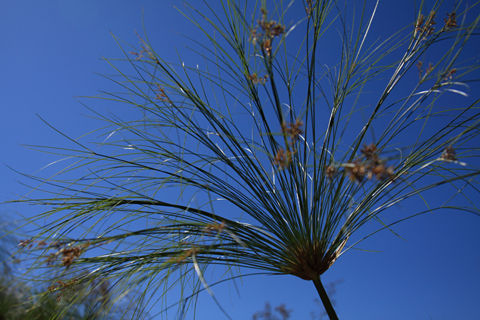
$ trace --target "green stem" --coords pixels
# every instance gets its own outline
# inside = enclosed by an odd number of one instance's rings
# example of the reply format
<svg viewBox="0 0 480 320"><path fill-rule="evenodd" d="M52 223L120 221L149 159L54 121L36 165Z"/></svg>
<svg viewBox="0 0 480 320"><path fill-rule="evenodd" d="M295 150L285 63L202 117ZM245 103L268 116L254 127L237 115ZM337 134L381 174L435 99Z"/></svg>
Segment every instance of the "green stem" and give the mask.
<svg viewBox="0 0 480 320"><path fill-rule="evenodd" d="M314 284L318 292L324 306L328 315L330 320L338 320L338 316L337 316L332 304L321 282L320 277L321 276L316 276L318 277L313 279Z"/></svg>

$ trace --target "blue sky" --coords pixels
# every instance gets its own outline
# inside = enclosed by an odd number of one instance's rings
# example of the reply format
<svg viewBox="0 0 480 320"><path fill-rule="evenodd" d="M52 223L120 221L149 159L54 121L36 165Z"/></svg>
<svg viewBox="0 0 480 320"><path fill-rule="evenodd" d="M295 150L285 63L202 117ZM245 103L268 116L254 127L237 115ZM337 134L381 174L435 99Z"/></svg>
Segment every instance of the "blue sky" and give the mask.
<svg viewBox="0 0 480 320"><path fill-rule="evenodd" d="M43 122L36 114L70 137L77 137L96 128L99 123L86 116L91 114L75 100L74 96L89 96L98 94L98 90L114 91L112 84L97 74L111 74L114 70L100 57L121 58L122 54L110 33L135 46L139 43L134 31L142 32L142 11L145 26L154 47L168 61L178 61L175 49L193 64L197 58L184 49L185 39L176 33L196 36L195 28L172 5L181 6L180 1L66 1L1 1L0 6L0 40L3 48L0 52L0 121L1 161L7 165L0 166L0 201L10 200L27 193L29 189L16 182L22 178L6 166L31 175L58 158L53 155L38 153L20 145L38 145L67 146L68 142ZM322 278L325 283L342 280L334 297L340 319L476 319L480 313L480 232L480 218L460 212L443 212L421 216L396 226L394 230L408 241L402 240L385 231L363 242L362 247L382 253L370 253L353 250L342 256ZM312 311L318 313L317 296L313 284L290 276L270 276L266 277L247 277L237 282L240 296L232 283L214 287L214 292L233 319L248 319L268 301L274 306L284 302L293 311L291 319L309 319ZM385 36L415 20L415 0L405 0L400 6L398 1L381 1L373 28L374 37ZM206 292L201 296L197 311L198 319L225 319ZM0 214L15 219L17 213L27 216L37 214L40 208L8 204L2 206ZM104 113L106 107L94 101L91 106ZM478 57L480 45L470 47L472 54ZM471 100L478 98L477 91L471 89ZM406 212L417 208L413 205L401 209ZM435 1L426 1L426 8L430 8ZM303 10L302 3L298 1L299 10ZM479 9L472 11L472 15L479 13Z"/></svg>

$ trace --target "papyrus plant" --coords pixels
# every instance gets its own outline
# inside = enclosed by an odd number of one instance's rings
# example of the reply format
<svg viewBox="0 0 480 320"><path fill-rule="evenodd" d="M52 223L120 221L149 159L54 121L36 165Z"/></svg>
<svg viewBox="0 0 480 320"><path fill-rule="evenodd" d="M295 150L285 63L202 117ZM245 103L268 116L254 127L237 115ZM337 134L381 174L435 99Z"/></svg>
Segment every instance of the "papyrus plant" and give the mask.
<svg viewBox="0 0 480 320"><path fill-rule="evenodd" d="M166 62L147 36L138 35L139 45L130 47L115 37L124 55L124 60L107 60L118 74L106 77L118 85L119 90L96 97L108 103L125 104L130 110L123 117L117 109L108 114L92 109L93 114L107 125L94 133L100 139L98 145L86 144L85 139L70 139L72 148L42 148L62 155L71 163L51 178L41 180L41 185L24 202L48 206L35 220L48 222L37 235L46 242L61 241L54 258L36 259L39 266L46 262L58 267L82 266L90 271L74 281L85 282L106 279L115 284L118 295L132 284L141 284L145 290L137 297L150 305L177 284L182 288L178 317L185 317L184 309L191 303L190 295L206 290L214 296L210 281L203 275L212 266L224 266L231 278L250 272L289 274L313 283L331 319L338 319L320 279L341 255L372 234L370 222L378 223L377 231L414 216L442 209L454 209L479 214L473 199L462 197L478 193L479 117L477 102L465 96L476 93L466 83L474 78L477 66L466 50L476 34L479 20L467 4L420 6L416 15L402 31L382 39L370 38L381 1L360 3L330 1L225 1L203 2L201 12L188 4L182 10L198 31L187 40L195 57ZM428 204L396 220L383 220L402 203L420 196ZM451 198L428 202L428 191L439 187L451 190ZM48 196L38 196L43 190Z"/></svg>

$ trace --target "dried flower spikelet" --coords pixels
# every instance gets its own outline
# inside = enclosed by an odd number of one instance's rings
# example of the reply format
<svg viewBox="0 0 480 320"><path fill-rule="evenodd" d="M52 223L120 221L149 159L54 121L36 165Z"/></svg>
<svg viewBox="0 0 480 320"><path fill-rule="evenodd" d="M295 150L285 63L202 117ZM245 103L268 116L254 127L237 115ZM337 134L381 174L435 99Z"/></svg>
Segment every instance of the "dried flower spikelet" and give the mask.
<svg viewBox="0 0 480 320"><path fill-rule="evenodd" d="M445 25L445 29L450 29L458 27L456 19L456 12L455 12L450 13L452 14L446 13L448 18L444 18Z"/></svg>
<svg viewBox="0 0 480 320"><path fill-rule="evenodd" d="M27 245L29 250L30 249L34 247L36 244L36 249L40 249L46 247L44 246L48 246L48 243L44 240L35 240L30 239L26 240L20 240L19 246L22 247L26 247Z"/></svg>
<svg viewBox="0 0 480 320"><path fill-rule="evenodd" d="M277 23L273 21L272 23L271 21L270 32L271 37L278 37L284 33L285 31L285 26L284 26L279 23Z"/></svg>
<svg viewBox="0 0 480 320"><path fill-rule="evenodd" d="M264 41L262 47L265 52L266 52L267 56L270 56L271 55L272 45L271 39L268 39Z"/></svg>
<svg viewBox="0 0 480 320"><path fill-rule="evenodd" d="M372 167L371 171L369 172L370 176L369 179L371 179L371 175L374 175L377 180L381 180L389 178L391 179L393 176L394 171L392 166L388 167L387 167L382 163L379 164L379 165Z"/></svg>
<svg viewBox="0 0 480 320"><path fill-rule="evenodd" d="M80 281L76 278L71 280L65 281L56 281L56 284L47 287L47 291L51 292L55 292L58 291L57 296L57 301L60 301L63 296L65 290L77 284Z"/></svg>
<svg viewBox="0 0 480 320"><path fill-rule="evenodd" d="M359 183L363 181L364 178L367 173L367 166L362 163L360 163L356 162L358 163L353 163L353 166L351 167L347 167L349 175L351 180L359 182Z"/></svg>
<svg viewBox="0 0 480 320"><path fill-rule="evenodd" d="M282 123L281 128L282 126L282 131L284 135L288 135L290 139L291 145L294 145L298 140L300 135L303 134L303 130L300 128L303 126L303 122L299 119L296 119L295 123Z"/></svg>
<svg viewBox="0 0 480 320"><path fill-rule="evenodd" d="M274 159L273 164L279 167L281 168L279 169L286 169L288 166L291 160L291 155L290 157L284 149L279 149Z"/></svg>
<svg viewBox="0 0 480 320"><path fill-rule="evenodd" d="M425 21L425 16L424 18L423 14L422 15L421 13L419 17L415 23L415 35L419 32L420 32Z"/></svg>
<svg viewBox="0 0 480 320"><path fill-rule="evenodd" d="M42 240L37 242L37 246L38 248L42 248L48 245L48 243L46 241Z"/></svg>
<svg viewBox="0 0 480 320"><path fill-rule="evenodd" d="M62 264L68 269L78 257L82 254L84 250L84 246L78 246L67 249L64 249L60 250L61 253L63 257L62 260Z"/></svg>
<svg viewBox="0 0 480 320"><path fill-rule="evenodd" d="M456 74L457 70L456 68L453 68L449 70L446 74L443 79L444 81L448 81L452 79L455 74Z"/></svg>
<svg viewBox="0 0 480 320"><path fill-rule="evenodd" d="M434 33L435 29L433 26L436 24L435 20L436 12L432 10L429 15L426 21L425 26L426 29L425 30L426 36L428 36Z"/></svg>
<svg viewBox="0 0 480 320"><path fill-rule="evenodd" d="M325 167L325 173L330 180L334 180L333 179L336 174L338 170L335 166L331 165Z"/></svg>
<svg viewBox="0 0 480 320"><path fill-rule="evenodd" d="M159 85L158 84L158 88L154 90L158 92L156 95L155 99L158 100L166 102L171 102L171 101L165 92L165 89Z"/></svg>
<svg viewBox="0 0 480 320"><path fill-rule="evenodd" d="M284 136L288 136L289 140L289 144L290 148L288 146L286 152L284 149L280 148L277 152L273 160L273 164L280 167L281 169L285 169L291 164L293 160L293 155L298 151L295 149L295 145L303 131L301 128L303 124L301 120L297 118L295 123L289 123L283 122L281 125L282 132Z"/></svg>
<svg viewBox="0 0 480 320"><path fill-rule="evenodd" d="M379 151L375 144L371 144L369 145L365 145L360 151L362 155L356 159L351 163L345 166L345 169L349 175L350 179L359 183L361 183L365 177L369 180L375 177L378 180L391 179L393 182L394 176L394 171L393 166L387 167L384 162L379 156Z"/></svg>
<svg viewBox="0 0 480 320"><path fill-rule="evenodd" d="M416 65L418 69L419 77L420 80L422 77L423 70L422 69L423 62L419 60Z"/></svg>
<svg viewBox="0 0 480 320"><path fill-rule="evenodd" d="M307 6L305 8L307 16L307 18L311 18L311 16L312 16L315 4L313 0L307 0Z"/></svg>
<svg viewBox="0 0 480 320"><path fill-rule="evenodd" d="M457 161L456 157L456 153L453 147L451 146L449 146L445 148L440 158L442 160L453 161Z"/></svg>
<svg viewBox="0 0 480 320"><path fill-rule="evenodd" d="M216 223L208 224L208 225L204 227L203 232L204 230L204 233L208 234L212 233L217 232L217 234L221 233L225 228L225 222L220 223L222 224Z"/></svg>
<svg viewBox="0 0 480 320"><path fill-rule="evenodd" d="M423 71L422 69L423 63L422 61L418 61L417 65L416 63L418 69L420 81L422 79ZM434 67L432 63L430 62L427 69L425 71L425 77L427 76L433 71Z"/></svg>
<svg viewBox="0 0 480 320"><path fill-rule="evenodd" d="M62 265L68 269L73 263L77 259L78 259L85 250L90 244L86 243L80 245L69 248L60 248L57 252L49 254L49 255L46 261L48 265L52 265L56 261L59 256L62 256ZM49 245L50 248L57 248L59 245L56 243L54 243Z"/></svg>
<svg viewBox="0 0 480 320"><path fill-rule="evenodd" d="M264 85L268 79L268 75L264 75L263 77L260 77L256 74L258 73L254 73L248 76L249 81L250 80L255 84L260 84Z"/></svg>
<svg viewBox="0 0 480 320"><path fill-rule="evenodd" d="M257 30L258 26L255 27L255 28L251 30L250 36L249 40L255 45L260 37L261 35Z"/></svg>
<svg viewBox="0 0 480 320"><path fill-rule="evenodd" d="M426 70L426 75L430 74L433 70L433 68L434 68L432 63L429 63L429 65L427 69Z"/></svg>
<svg viewBox="0 0 480 320"><path fill-rule="evenodd" d="M136 56L135 60L138 60L142 58L143 56L142 52L143 50L140 52L140 54L136 52L131 52L133 51L129 52L129 53Z"/></svg>
<svg viewBox="0 0 480 320"><path fill-rule="evenodd" d="M198 252L198 249L194 247L192 247L192 248L185 251L181 254L179 256L170 258L169 261L176 263L185 263L187 259Z"/></svg>
<svg viewBox="0 0 480 320"><path fill-rule="evenodd" d="M20 247L24 247L28 246L29 249L33 247L33 240L29 239L25 240L20 240L19 245Z"/></svg>
<svg viewBox="0 0 480 320"><path fill-rule="evenodd" d="M272 46L272 40L276 37L278 37L285 33L285 26L272 20L267 20L267 11L262 8L261 11L262 15L261 19L257 20L257 26L251 30L250 41L254 44L259 43L261 48L265 52L267 56L271 56ZM258 25L262 29L262 33L258 31Z"/></svg>
<svg viewBox="0 0 480 320"><path fill-rule="evenodd" d="M136 60L137 60L143 57L143 54L146 53L150 59L156 62L157 63L159 63L158 59L155 56L152 51L150 47L137 32L135 32L138 38L139 38L139 42L142 49L139 54L135 52L129 52L132 54L137 56Z"/></svg>
<svg viewBox="0 0 480 320"><path fill-rule="evenodd" d="M415 23L415 35L416 37L418 33L421 33L423 37L423 41L424 40L430 35L434 33L435 29L433 26L436 24L435 20L434 20L436 15L436 11L432 10L426 19L422 13L419 17Z"/></svg>
<svg viewBox="0 0 480 320"><path fill-rule="evenodd" d="M58 289L62 290L69 287L74 285L78 283L79 280L77 279L73 279L65 282L60 280L56 281L56 284L48 287L47 290L50 291L54 291Z"/></svg>
<svg viewBox="0 0 480 320"><path fill-rule="evenodd" d="M360 151L367 160L372 159L376 159L378 158L377 154L378 150L375 144L371 143L373 144L368 145L364 145L362 149Z"/></svg>

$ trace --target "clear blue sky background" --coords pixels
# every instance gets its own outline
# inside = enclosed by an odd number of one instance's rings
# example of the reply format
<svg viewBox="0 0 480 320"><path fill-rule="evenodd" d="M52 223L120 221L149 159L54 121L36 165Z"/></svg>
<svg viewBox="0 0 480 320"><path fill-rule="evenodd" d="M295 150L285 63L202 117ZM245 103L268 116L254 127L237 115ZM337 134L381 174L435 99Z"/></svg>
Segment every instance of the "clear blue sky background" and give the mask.
<svg viewBox="0 0 480 320"><path fill-rule="evenodd" d="M114 70L100 57L121 58L122 54L109 31L129 43L138 44L134 31L142 31L142 9L146 28L157 52L162 54L165 60L178 61L175 48L193 64L197 58L181 47L186 40L175 33L195 35L195 27L180 15L172 5L182 6L180 2L175 0L141 1L92 1L88 0L30 1L20 0L0 2L0 136L1 146L0 161L22 172L32 174L54 160L55 156L36 152L23 148L20 144L67 146L68 142L39 119L37 114L69 136L76 137L95 128L98 123L83 115L90 113L72 98L76 96L98 94L97 90L116 91L111 83L96 74L111 74ZM382 252L370 253L352 250L340 258L323 277L325 283L342 280L334 297L340 319L480 319L480 218L463 213L444 212L425 215L396 226L395 230L408 241L401 240L386 231L364 242L361 247ZM248 319L268 301L274 306L284 302L293 311L291 319L310 319L310 313L320 311L314 300L317 296L313 284L290 276L244 278L242 283L238 282L240 296L231 283L213 288L232 319ZM415 0L387 1L381 1L374 25L374 36L385 36L415 20ZM27 188L14 181L20 176L1 164L0 169L0 202L28 193ZM206 292L201 298L197 311L198 319L225 319ZM17 212L27 216L39 213L40 208L9 205L2 205L0 214L14 218ZM478 56L480 46L471 47L472 55ZM418 208L403 206L402 211L407 213ZM101 104L94 102L95 108L103 112ZM298 10L304 10L301 1L297 1ZM433 1L426 1L426 8L431 8ZM471 91L473 98L478 98L478 91ZM443 20L443 12L439 12L439 20Z"/></svg>

